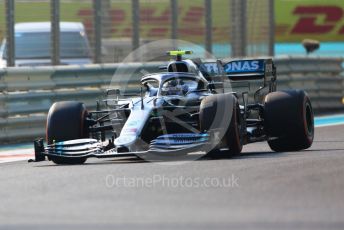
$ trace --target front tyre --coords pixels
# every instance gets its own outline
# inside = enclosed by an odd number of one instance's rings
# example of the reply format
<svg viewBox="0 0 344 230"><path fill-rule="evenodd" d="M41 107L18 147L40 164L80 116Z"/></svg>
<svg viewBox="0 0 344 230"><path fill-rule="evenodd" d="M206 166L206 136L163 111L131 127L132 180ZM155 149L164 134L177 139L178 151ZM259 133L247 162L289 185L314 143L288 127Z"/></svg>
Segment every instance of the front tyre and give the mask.
<svg viewBox="0 0 344 230"><path fill-rule="evenodd" d="M218 149L222 147L226 148L229 150L220 152L215 151L207 155L210 156L225 158L232 157L240 154L243 146L242 141L241 128L242 120L241 120L239 104L237 98L232 94L216 94L207 97L202 100L200 107L200 128L202 132L213 132L217 130L221 130L219 137L222 139L216 141L220 143L214 143L216 148Z"/></svg>
<svg viewBox="0 0 344 230"><path fill-rule="evenodd" d="M267 134L273 138L268 141L268 143L271 149L277 152L290 151L297 151L307 149L312 145L314 137L314 117L311 103L309 98L305 91L299 90L286 90L284 91L279 91L270 93L266 96L265 100L264 121Z"/></svg>
<svg viewBox="0 0 344 230"><path fill-rule="evenodd" d="M50 109L48 113L46 127L46 139L48 144L53 144L51 143L84 138L89 138L88 128L85 125L86 115L87 117L87 111L83 103L71 101L67 101L63 102L58 102L53 104ZM53 161L56 164L83 164L86 160L86 158L77 158L73 159L54 156L49 156L49 159Z"/></svg>

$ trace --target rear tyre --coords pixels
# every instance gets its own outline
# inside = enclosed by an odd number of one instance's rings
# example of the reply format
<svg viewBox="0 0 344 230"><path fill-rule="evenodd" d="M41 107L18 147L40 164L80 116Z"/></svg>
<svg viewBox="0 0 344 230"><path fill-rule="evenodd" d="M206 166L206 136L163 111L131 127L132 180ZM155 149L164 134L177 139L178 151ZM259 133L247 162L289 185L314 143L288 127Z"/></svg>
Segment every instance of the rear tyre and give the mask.
<svg viewBox="0 0 344 230"><path fill-rule="evenodd" d="M307 149L312 145L314 137L314 117L311 103L309 98L305 91L299 90L288 90L284 91L279 91L270 93L266 96L265 100L264 121L267 134L274 139L269 140L268 143L271 149L277 152L290 151L297 151Z"/></svg>
<svg viewBox="0 0 344 230"><path fill-rule="evenodd" d="M238 101L236 97L232 94L217 94L215 95L209 96L203 99L200 106L200 130L203 132L212 132L216 130L222 130L218 136L222 139L215 141L220 143L214 143L215 147L217 150L222 147L228 148L228 151L212 151L207 155L211 157L216 157L225 158L232 157L238 155L241 151L243 146L242 141L241 128L240 110Z"/></svg>
<svg viewBox="0 0 344 230"><path fill-rule="evenodd" d="M83 103L71 101L66 101L64 102L58 102L53 104L50 109L47 117L46 130L46 139L48 144L52 144L53 142L57 142L78 139L85 138L89 137L88 129L85 126L85 120L87 115L87 111ZM69 159L61 157L51 156L48 158L56 164L83 164L86 160L86 158L81 158Z"/></svg>

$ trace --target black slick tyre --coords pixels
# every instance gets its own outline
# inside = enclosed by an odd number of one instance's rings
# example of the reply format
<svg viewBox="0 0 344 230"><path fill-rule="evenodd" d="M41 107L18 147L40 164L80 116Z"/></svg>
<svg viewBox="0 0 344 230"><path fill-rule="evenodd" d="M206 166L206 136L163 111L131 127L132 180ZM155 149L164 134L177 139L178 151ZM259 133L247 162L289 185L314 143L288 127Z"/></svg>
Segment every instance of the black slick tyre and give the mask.
<svg viewBox="0 0 344 230"><path fill-rule="evenodd" d="M53 104L50 109L47 117L46 130L46 139L48 144L64 141L84 138L88 138L89 136L88 130L85 126L85 120L87 115L87 111L83 103L71 101L65 101L63 102L58 102ZM86 160L86 158L76 158L74 159L52 156L48 158L56 164L83 164Z"/></svg>
<svg viewBox="0 0 344 230"><path fill-rule="evenodd" d="M292 151L297 151L307 149L312 145L314 137L314 117L311 103L309 98L305 91L299 90L287 90L283 91L279 91L270 93L265 97L264 122L265 130L271 139L268 142L271 149L277 152Z"/></svg>
<svg viewBox="0 0 344 230"><path fill-rule="evenodd" d="M242 150L243 145L242 143L241 126L242 122L241 121L239 104L237 98L232 94L217 94L206 97L202 101L200 107L200 130L203 132L207 132L211 133L215 130L221 130L219 135L220 139L216 141L220 143L214 143L216 149L223 147L229 150L226 151L212 151L207 155L211 157L216 157L225 158L232 157L238 155Z"/></svg>

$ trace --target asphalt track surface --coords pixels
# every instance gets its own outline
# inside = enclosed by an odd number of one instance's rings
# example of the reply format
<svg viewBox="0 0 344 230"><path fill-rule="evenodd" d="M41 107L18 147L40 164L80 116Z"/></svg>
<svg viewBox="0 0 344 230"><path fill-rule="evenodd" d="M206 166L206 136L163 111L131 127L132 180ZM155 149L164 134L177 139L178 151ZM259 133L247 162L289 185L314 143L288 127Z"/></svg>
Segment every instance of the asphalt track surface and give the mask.
<svg viewBox="0 0 344 230"><path fill-rule="evenodd" d="M176 162L170 165L138 161L134 159L110 160L99 159L89 160L87 164L80 166L56 166L50 162L28 163L23 161L0 164L0 195L1 199L0 212L0 229L181 229L340 229L344 229L344 125L316 128L315 142L310 149L302 152L276 153L271 152L265 143L252 144L245 147L242 156L233 159L211 160L202 160L186 162ZM233 183L220 186L221 179L231 178ZM207 178L216 178L213 185L206 184ZM114 184L116 178L123 178L122 183ZM176 178L182 178L177 184L172 182ZM155 180L153 186L150 179ZM138 184L131 184L134 180Z"/></svg>

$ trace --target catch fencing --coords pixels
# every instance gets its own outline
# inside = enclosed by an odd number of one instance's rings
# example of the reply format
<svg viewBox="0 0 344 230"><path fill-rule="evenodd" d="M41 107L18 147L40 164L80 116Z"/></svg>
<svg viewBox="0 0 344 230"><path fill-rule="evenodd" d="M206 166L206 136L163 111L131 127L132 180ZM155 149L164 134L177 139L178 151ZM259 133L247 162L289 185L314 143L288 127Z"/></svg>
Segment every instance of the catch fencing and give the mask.
<svg viewBox="0 0 344 230"><path fill-rule="evenodd" d="M273 0L194 0L190 1L176 0L80 0L76 1L66 0L0 0L0 11L5 13L0 16L0 39L7 38L9 47L8 52L8 59L15 61L14 55L16 51L11 49L16 41L15 34L13 27L16 23L31 22L52 22L52 36L44 43L51 41L50 47L46 46L41 52L50 53L52 64L57 64L62 52L57 52L62 46L59 41L58 22L80 22L85 26L87 35L89 39L94 63L108 63L121 62L127 55L138 47L148 42L167 39L172 39L169 49L180 49L191 48L180 45L177 40L183 40L201 47L218 58L242 56L274 55L274 11ZM31 46L39 46L41 41L31 41ZM160 53L166 52L165 47L161 47ZM202 55L206 57L206 51ZM14 64L9 61L8 65ZM70 43L76 42L71 40Z"/></svg>
<svg viewBox="0 0 344 230"><path fill-rule="evenodd" d="M105 91L109 88L122 88L127 87L128 90L138 88L139 80L144 73L158 71L158 67L165 63L159 62L145 64L139 63L132 63L124 65L116 64L107 64L83 66L30 67L0 69L0 143L9 142L19 142L45 136L45 124L47 112L52 103L63 100L76 100L84 102L89 109L95 109L97 100L105 100ZM339 58L281 57L274 59L277 67L277 86L278 90L282 89L297 88L306 90L310 96L315 112L342 110L344 109L342 102L344 85L344 80L342 64L343 60ZM123 67L127 70L118 75L114 75L117 70ZM252 90L258 84L253 83Z"/></svg>

